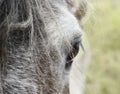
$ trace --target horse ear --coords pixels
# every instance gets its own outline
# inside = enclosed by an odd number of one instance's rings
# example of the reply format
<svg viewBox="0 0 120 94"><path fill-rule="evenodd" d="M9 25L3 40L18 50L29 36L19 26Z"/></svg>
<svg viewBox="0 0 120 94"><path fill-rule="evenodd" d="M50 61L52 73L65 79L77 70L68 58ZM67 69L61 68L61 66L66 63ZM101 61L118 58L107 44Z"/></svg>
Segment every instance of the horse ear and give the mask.
<svg viewBox="0 0 120 94"><path fill-rule="evenodd" d="M77 20L81 20L85 15L87 11L87 1L85 0L66 0L69 10L79 19Z"/></svg>

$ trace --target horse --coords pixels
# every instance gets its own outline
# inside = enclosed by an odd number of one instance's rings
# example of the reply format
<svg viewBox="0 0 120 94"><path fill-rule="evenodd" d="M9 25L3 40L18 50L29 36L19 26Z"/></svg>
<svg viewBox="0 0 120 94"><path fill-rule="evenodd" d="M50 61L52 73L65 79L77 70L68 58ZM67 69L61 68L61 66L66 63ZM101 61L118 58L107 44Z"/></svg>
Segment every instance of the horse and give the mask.
<svg viewBox="0 0 120 94"><path fill-rule="evenodd" d="M82 36L83 32L74 14L76 11L72 8L74 7L71 0L0 0L0 94L70 94L69 83L71 67L73 62L79 51L82 46ZM83 5L85 0L80 0L80 4ZM81 12L80 19L82 18L84 13ZM82 10L83 6L79 8Z"/></svg>

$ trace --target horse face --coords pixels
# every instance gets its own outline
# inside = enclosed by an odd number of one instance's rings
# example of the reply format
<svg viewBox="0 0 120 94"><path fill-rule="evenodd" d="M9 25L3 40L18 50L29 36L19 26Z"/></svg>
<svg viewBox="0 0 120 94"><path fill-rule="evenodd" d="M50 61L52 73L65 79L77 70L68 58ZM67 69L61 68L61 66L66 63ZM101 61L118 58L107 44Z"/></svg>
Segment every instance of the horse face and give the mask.
<svg viewBox="0 0 120 94"><path fill-rule="evenodd" d="M14 93L21 94L69 94L69 74L71 67L73 61L79 50L79 46L81 42L82 31L80 28L76 19L70 11L67 6L67 2L66 4L64 0L59 1L59 0L47 0L43 1L43 0L30 1L32 2L22 0L22 1L17 4L17 2L13 1L11 2L13 3L8 3L7 0L6 1L2 1L0 5L4 6L6 8L5 6L9 5L11 7L5 15L8 17L4 17L0 15L1 17L0 19L4 18L1 23L2 23L0 28L2 33L0 33L0 34L5 33L2 39L0 40L2 44L1 48L4 53L0 56L2 57L1 61L0 72L1 70L0 93L3 94L16 94ZM1 9L2 12L3 10L3 15L6 9L2 8Z"/></svg>
<svg viewBox="0 0 120 94"><path fill-rule="evenodd" d="M54 17L54 21L52 20L51 19L49 23L48 21L46 32L47 30L48 41L50 54L51 60L52 58L51 64L52 74L54 74L53 78L55 77L57 83L55 84L54 82L54 86L57 87L58 87L58 92L61 94L69 94L69 75L73 61L77 54L78 53L81 42L82 30L80 28L78 23L76 19L73 15L69 10L67 7L63 6L55 6L58 8L59 14L58 12L57 17ZM52 81L51 83L53 83Z"/></svg>

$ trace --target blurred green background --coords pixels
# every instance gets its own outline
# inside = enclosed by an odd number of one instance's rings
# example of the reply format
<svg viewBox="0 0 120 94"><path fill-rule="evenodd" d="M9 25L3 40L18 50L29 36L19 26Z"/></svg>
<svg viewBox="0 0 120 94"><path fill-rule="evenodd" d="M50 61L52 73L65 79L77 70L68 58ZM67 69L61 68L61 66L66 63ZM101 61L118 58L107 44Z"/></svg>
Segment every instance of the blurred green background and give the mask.
<svg viewBox="0 0 120 94"><path fill-rule="evenodd" d="M92 54L92 58L91 61L87 74L87 82L86 80L87 86L86 84L85 94L120 94L120 0L92 0L90 1L91 5L90 8L92 7L91 13L88 20L87 21L84 26L84 30L85 30L87 34L88 40L90 43L91 50Z"/></svg>

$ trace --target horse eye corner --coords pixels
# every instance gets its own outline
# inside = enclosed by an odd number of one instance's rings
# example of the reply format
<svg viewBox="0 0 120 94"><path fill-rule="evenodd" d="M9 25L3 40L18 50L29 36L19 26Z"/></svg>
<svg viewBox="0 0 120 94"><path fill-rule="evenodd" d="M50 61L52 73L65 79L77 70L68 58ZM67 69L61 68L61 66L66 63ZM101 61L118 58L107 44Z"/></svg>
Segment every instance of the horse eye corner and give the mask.
<svg viewBox="0 0 120 94"><path fill-rule="evenodd" d="M69 60L71 61L67 61L65 65L65 69L68 70L70 70L73 62L73 60Z"/></svg>

